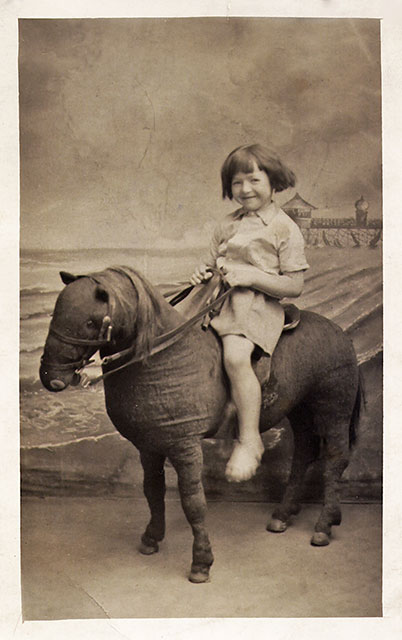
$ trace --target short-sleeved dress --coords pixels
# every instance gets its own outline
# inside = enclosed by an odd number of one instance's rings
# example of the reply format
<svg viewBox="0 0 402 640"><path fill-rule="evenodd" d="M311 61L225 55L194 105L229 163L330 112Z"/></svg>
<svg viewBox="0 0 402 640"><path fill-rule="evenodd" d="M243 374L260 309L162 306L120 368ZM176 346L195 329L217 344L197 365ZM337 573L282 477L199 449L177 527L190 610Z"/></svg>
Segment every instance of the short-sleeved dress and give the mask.
<svg viewBox="0 0 402 640"><path fill-rule="evenodd" d="M288 272L306 270L308 266L304 251L304 240L298 225L273 201L265 208L256 212L250 212L240 209L226 216L215 230L206 264L218 268L229 265L252 265L269 274L278 275ZM226 298L218 315L214 316L210 323L214 330L221 336L230 334L243 335L257 345L268 355L272 355L281 334L284 323L284 311L278 300L263 293L252 289L238 287Z"/></svg>

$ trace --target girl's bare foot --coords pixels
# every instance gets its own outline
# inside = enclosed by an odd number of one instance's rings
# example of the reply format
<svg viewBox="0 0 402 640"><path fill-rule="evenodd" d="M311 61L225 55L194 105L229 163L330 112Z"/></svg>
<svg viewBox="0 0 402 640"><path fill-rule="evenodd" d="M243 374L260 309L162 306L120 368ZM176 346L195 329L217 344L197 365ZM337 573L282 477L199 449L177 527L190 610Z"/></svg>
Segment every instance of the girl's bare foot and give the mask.
<svg viewBox="0 0 402 640"><path fill-rule="evenodd" d="M248 480L254 476L259 465L264 451L264 446L260 438L257 440L236 441L230 458L227 464L225 473L226 479L230 482L240 482Z"/></svg>

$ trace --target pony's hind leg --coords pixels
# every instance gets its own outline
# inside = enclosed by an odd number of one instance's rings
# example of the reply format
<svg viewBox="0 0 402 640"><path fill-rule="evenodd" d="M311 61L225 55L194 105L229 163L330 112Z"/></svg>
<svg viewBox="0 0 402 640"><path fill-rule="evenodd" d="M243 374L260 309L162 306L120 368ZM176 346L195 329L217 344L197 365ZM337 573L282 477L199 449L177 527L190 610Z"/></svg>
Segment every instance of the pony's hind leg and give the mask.
<svg viewBox="0 0 402 640"><path fill-rule="evenodd" d="M303 489L303 483L306 471L308 467L319 455L320 439L318 435L313 432L313 426L311 414L308 408L303 406L299 406L288 416L293 430L294 450L290 475L282 501L275 509L267 526L267 530L276 533L284 532L287 528L290 521L291 517L298 514L300 510L300 501Z"/></svg>
<svg viewBox="0 0 402 640"><path fill-rule="evenodd" d="M329 435L324 440L324 504L318 520L315 526L315 532L312 537L311 542L312 546L324 546L329 545L332 525L341 525L341 512L339 494L339 485L341 477L349 462L349 447L348 434L343 423Z"/></svg>
<svg viewBox="0 0 402 640"><path fill-rule="evenodd" d="M324 504L318 520L315 526L315 532L310 543L315 546L325 546L329 544L332 526L341 524L341 511L339 495L339 486L341 477L349 462L350 448L354 440L354 430L355 422L358 418L358 407L360 403L359 376L356 362L351 361L343 366L335 369L324 377L321 384L317 385L310 400L310 404L314 417L314 424L323 441L322 456L324 468L323 472L324 490Z"/></svg>
<svg viewBox="0 0 402 640"><path fill-rule="evenodd" d="M151 518L141 539L140 552L146 555L153 554L159 550L158 543L164 538L165 530L165 479L164 468L165 456L145 451L140 451L140 457L144 472L144 479L143 483L144 493L149 505L151 514Z"/></svg>
<svg viewBox="0 0 402 640"><path fill-rule="evenodd" d="M194 583L203 583L209 580L209 571L213 561L213 556L205 522L207 506L202 481L202 466L203 460L201 444L199 438L178 442L169 454L169 458L178 475L178 484L182 507L193 533L193 541L192 562L189 580Z"/></svg>

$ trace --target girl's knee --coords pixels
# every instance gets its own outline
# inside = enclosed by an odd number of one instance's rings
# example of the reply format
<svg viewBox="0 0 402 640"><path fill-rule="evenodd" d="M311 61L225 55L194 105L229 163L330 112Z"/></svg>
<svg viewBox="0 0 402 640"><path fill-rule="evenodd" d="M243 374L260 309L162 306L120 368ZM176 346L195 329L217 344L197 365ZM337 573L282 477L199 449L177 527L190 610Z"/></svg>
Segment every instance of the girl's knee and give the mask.
<svg viewBox="0 0 402 640"><path fill-rule="evenodd" d="M251 368L251 360L249 355L240 352L234 349L229 348L224 350L224 356L223 354L225 368L229 374L232 371L236 372L240 370L240 369Z"/></svg>
<svg viewBox="0 0 402 640"><path fill-rule="evenodd" d="M245 337L236 335L229 335L223 337L223 358L226 371L230 377L238 375L247 375L248 372L252 372L251 354L252 354L255 345Z"/></svg>

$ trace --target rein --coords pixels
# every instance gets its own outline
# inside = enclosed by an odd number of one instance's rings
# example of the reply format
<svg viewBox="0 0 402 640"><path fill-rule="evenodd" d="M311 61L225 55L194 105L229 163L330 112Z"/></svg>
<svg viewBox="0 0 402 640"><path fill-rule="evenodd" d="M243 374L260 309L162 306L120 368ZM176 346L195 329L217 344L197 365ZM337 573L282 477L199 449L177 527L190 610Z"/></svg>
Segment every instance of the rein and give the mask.
<svg viewBox="0 0 402 640"><path fill-rule="evenodd" d="M110 375L127 367L134 363L142 361L164 350L177 342L185 331L221 303L231 292L230 286L211 303L207 305L192 317L173 329L156 337L150 351L146 355L134 356L121 365L92 379L80 372L87 366L95 361L85 355L78 361L57 365L58 370L70 370L75 368L75 373L81 376L81 385L85 388L96 384ZM53 327L49 327L49 333L62 342L76 346L85 346L98 348L109 345L111 341L112 326L110 317L106 315L103 319L102 326L97 339L85 339L66 335ZM103 357L101 361L102 366L110 364L127 356L133 351L134 345L108 356ZM174 306L185 298L192 290L194 286L189 286L175 296L169 303ZM45 361L42 355L41 364L50 368L55 365Z"/></svg>
<svg viewBox="0 0 402 640"><path fill-rule="evenodd" d="M112 370L104 373L92 379L86 376L81 383L85 388L93 385L104 379L114 373L121 370L134 363L142 361L164 350L177 342L185 331L221 303L230 294L232 289L228 288L211 303L189 319L174 329L161 335L156 337L153 345L148 354L130 358L127 362ZM132 352L133 346L127 349L103 358L101 362L102 366L109 364L126 356ZM177 303L186 297L193 287L189 287L173 299L170 304Z"/></svg>

